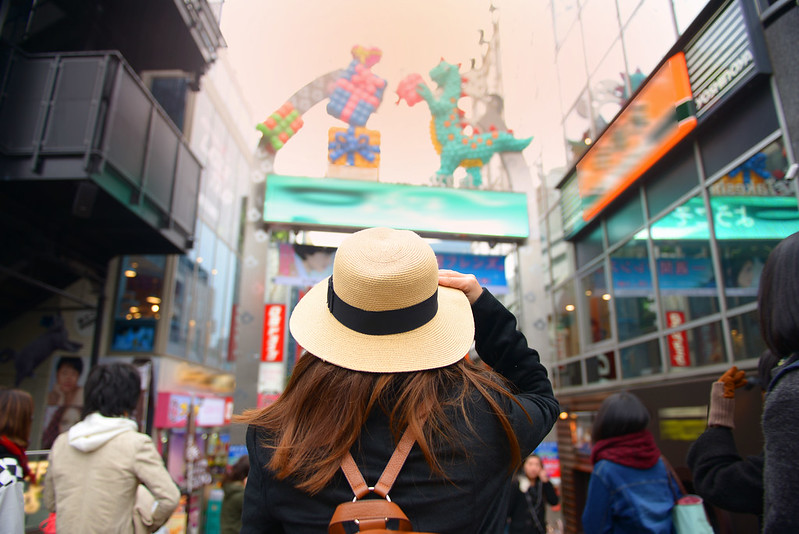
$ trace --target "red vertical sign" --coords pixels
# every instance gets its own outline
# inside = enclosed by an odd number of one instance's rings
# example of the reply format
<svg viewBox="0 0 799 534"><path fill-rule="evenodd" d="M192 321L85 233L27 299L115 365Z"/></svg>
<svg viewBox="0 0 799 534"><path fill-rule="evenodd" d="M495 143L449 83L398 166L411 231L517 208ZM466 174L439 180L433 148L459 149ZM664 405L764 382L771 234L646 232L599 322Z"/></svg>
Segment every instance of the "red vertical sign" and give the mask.
<svg viewBox="0 0 799 534"><path fill-rule="evenodd" d="M673 333L668 336L670 359L672 367L691 367L691 362L688 344L687 333L683 331ZM685 322L685 313L678 311L666 311L667 325L669 328L679 326Z"/></svg>
<svg viewBox="0 0 799 534"><path fill-rule="evenodd" d="M281 304L266 304L265 306L261 356L261 361L266 362L283 362L285 330L286 305Z"/></svg>

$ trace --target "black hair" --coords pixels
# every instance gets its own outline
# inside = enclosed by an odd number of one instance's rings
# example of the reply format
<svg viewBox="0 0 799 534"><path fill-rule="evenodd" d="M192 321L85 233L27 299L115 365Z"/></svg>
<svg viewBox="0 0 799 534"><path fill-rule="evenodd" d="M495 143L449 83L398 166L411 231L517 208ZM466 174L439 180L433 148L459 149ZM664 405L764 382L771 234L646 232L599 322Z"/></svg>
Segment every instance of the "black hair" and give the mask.
<svg viewBox="0 0 799 534"><path fill-rule="evenodd" d="M637 432L646 429L650 420L650 413L637 396L626 391L622 391L611 395L602 402L593 424L592 433L592 439L594 443L606 439Z"/></svg>
<svg viewBox="0 0 799 534"><path fill-rule="evenodd" d="M248 456L245 455L240 457L234 465L230 467L223 478L223 483L244 480L249 475L250 464Z"/></svg>
<svg viewBox="0 0 799 534"><path fill-rule="evenodd" d="M129 363L116 363L98 365L89 373L84 390L84 405L82 413L83 419L92 412L97 412L106 417L118 417L131 414L136 408L141 392L141 377L137 368Z"/></svg>
<svg viewBox="0 0 799 534"><path fill-rule="evenodd" d="M82 375L84 364L82 358L73 356L61 356L56 365L56 372L58 372L65 364L73 368L78 372L79 376Z"/></svg>
<svg viewBox="0 0 799 534"><path fill-rule="evenodd" d="M761 274L758 295L761 334L767 346L776 356L787 357L799 350L799 272L799 231L783 239L771 252Z"/></svg>

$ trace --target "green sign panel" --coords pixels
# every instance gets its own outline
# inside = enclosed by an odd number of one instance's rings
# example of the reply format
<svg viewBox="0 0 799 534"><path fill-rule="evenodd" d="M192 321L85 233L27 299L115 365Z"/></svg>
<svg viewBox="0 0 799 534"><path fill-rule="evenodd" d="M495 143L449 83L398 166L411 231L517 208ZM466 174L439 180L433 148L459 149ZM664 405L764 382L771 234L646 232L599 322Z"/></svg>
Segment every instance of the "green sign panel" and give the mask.
<svg viewBox="0 0 799 534"><path fill-rule="evenodd" d="M384 226L415 231L421 235L454 239L468 238L515 242L525 240L529 235L529 225L526 193L444 188L354 180L267 175L263 221L268 223L292 228L347 231L376 226Z"/></svg>

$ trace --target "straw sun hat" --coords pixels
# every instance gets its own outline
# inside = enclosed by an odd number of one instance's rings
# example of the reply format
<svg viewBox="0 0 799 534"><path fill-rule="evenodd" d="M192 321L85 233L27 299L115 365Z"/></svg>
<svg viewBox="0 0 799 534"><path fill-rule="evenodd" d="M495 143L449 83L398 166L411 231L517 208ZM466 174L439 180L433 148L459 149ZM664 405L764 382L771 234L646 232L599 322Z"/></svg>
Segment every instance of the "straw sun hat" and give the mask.
<svg viewBox="0 0 799 534"><path fill-rule="evenodd" d="M336 252L332 276L315 285L298 303L290 317L290 331L300 346L321 359L337 366L357 371L386 373L418 371L443 367L456 362L466 355L474 338L474 323L470 305L464 293L456 289L438 286L438 264L432 248L418 235L410 231L379 227L359 231L346 238Z"/></svg>

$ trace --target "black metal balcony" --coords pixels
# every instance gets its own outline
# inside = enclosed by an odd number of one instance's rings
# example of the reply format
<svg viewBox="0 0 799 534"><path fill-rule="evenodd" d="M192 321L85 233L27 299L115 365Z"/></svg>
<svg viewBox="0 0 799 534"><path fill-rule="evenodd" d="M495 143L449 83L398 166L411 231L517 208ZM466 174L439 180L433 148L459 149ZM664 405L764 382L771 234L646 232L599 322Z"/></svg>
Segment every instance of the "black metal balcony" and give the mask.
<svg viewBox="0 0 799 534"><path fill-rule="evenodd" d="M180 133L122 57L117 52L105 52L25 55L7 51L0 62L2 77L0 88L0 222L4 246L0 248L0 264L8 273L9 267L56 287L65 285L49 279L65 275L42 267L43 259L64 270L71 263L102 266L114 255L139 253L162 254L185 253L192 245L197 207L201 166Z"/></svg>

